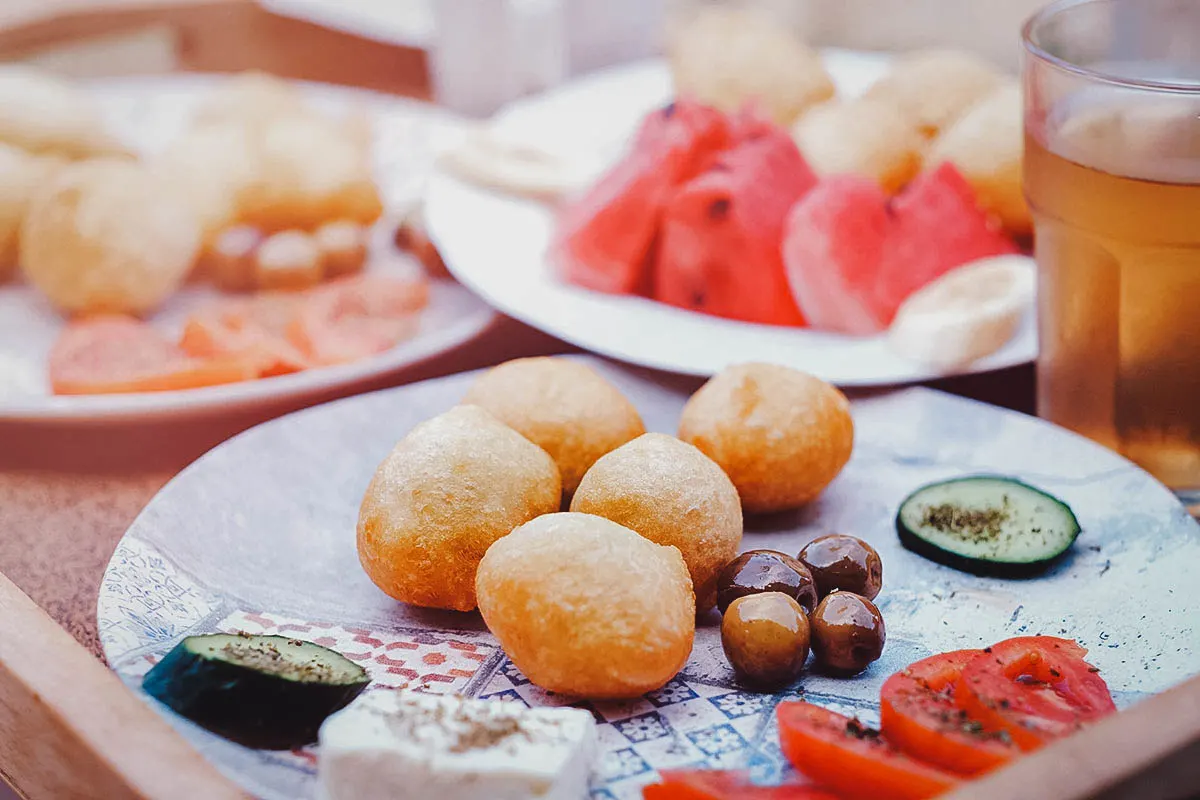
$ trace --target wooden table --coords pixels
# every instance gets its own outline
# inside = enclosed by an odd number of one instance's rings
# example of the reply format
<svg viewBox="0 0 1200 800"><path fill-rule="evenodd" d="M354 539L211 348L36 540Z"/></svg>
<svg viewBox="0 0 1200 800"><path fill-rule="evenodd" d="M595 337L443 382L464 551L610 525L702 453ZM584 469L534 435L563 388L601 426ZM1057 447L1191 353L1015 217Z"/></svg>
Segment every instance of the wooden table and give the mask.
<svg viewBox="0 0 1200 800"><path fill-rule="evenodd" d="M98 663L95 605L101 575L120 536L156 491L193 458L237 432L295 407L281 405L234 417L215 417L187 425L60 428L0 423L0 729L0 771L32 798L231 798L243 795L220 777ZM417 97L428 95L428 70L423 52L367 40L269 14L248 0L201 0L183 4L166 0L54 0L6 0L0 4L0 59L36 55L68 70L93 71L98 52L137 71L266 69L286 76L362 86ZM1031 797L1084 797L1108 787L1107 797L1155 797L1145 784L1112 789L1127 775L1161 758L1173 759L1164 770L1140 773L1160 783L1173 769L1183 776L1195 759L1196 719L1200 719L1199 684L1121 716L1124 725L1106 724L1000 774L962 797L991 797ZM354 388L366 391L494 364L514 356L570 352L570 346L503 318L483 337L435 360ZM1027 367L933 384L938 388L1027 412L1033 403L1033 371ZM1174 710L1175 726L1161 724L1162 709ZM1060 768L1064 758L1076 765L1071 771ZM1188 725L1178 709L1191 709Z"/></svg>

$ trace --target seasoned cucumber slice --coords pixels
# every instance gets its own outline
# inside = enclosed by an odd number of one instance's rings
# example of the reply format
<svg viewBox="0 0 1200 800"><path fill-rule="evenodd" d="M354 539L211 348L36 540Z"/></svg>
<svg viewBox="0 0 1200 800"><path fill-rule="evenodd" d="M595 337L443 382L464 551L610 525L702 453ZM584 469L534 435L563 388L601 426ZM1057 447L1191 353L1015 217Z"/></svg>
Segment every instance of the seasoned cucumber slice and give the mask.
<svg viewBox="0 0 1200 800"><path fill-rule="evenodd" d="M172 710L213 732L247 746L265 749L288 749L315 742L320 725L326 717L350 703L371 682L365 670L338 653L315 644L279 636L236 634L214 634L186 637L145 676L142 689Z"/></svg>
<svg viewBox="0 0 1200 800"><path fill-rule="evenodd" d="M1080 532L1079 523L1069 506L1057 498L1018 480L997 476L973 476L927 485L913 492L901 505L895 522L902 546L935 561L970 573L1009 577L1029 576L1043 570L1066 553Z"/></svg>

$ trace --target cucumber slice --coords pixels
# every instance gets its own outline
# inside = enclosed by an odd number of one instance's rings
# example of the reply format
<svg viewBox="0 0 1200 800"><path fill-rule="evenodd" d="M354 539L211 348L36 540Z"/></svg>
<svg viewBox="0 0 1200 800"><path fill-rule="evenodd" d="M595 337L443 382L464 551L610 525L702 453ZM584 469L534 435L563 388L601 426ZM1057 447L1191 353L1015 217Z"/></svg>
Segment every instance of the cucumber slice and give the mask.
<svg viewBox="0 0 1200 800"><path fill-rule="evenodd" d="M316 742L319 727L327 716L349 704L371 682L365 670L338 653L315 644L280 636L237 634L214 634L186 637L145 675L142 689L180 715L213 732L244 745L262 749L289 749Z"/></svg>
<svg viewBox="0 0 1200 800"><path fill-rule="evenodd" d="M1000 476L972 476L932 484L919 488L902 502L895 522L901 543L906 548L939 563L970 573L1006 577L1023 577L1041 572L1066 553L1080 532L1078 520L1068 505L1056 498L1021 481Z"/></svg>

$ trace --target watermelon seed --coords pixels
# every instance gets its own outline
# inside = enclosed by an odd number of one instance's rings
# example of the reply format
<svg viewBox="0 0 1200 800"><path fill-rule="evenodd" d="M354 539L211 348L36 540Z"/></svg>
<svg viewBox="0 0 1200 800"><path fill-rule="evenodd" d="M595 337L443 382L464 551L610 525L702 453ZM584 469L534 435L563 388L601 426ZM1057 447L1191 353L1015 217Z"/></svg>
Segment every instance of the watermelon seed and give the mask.
<svg viewBox="0 0 1200 800"><path fill-rule="evenodd" d="M707 212L710 219L717 220L724 219L728 214L730 206L730 200L727 198L719 198L710 204Z"/></svg>

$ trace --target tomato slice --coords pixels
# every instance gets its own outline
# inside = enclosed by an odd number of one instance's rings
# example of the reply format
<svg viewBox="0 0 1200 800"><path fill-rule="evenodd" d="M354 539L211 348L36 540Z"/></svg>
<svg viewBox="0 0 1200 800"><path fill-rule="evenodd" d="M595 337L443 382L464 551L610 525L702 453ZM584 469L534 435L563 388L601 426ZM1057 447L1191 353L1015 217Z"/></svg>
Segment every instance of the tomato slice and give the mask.
<svg viewBox="0 0 1200 800"><path fill-rule="evenodd" d="M255 364L259 376L274 376L300 371L310 366L307 358L286 336L287 328L298 312L303 299L294 293L264 293L252 298L227 301L192 315L185 324L179 346L191 356L208 358L222 356L234 357Z"/></svg>
<svg viewBox="0 0 1200 800"><path fill-rule="evenodd" d="M1021 753L1005 732L984 731L982 723L969 717L955 702L954 690L966 665L983 650L961 650L933 656L917 662L888 678L881 689L881 730L889 741L913 757L951 771L967 775L976 775L1005 763Z"/></svg>
<svg viewBox="0 0 1200 800"><path fill-rule="evenodd" d="M919 800L936 796L959 785L960 777L911 758L886 740L879 732L865 728L856 720L808 703L797 701L780 703L777 709L781 746L784 753L795 768L815 783L825 787L846 800Z"/></svg>
<svg viewBox="0 0 1200 800"><path fill-rule="evenodd" d="M169 391L242 381L256 377L252 365L238 359L226 358L203 359L190 357L149 324L128 316L106 315L72 321L61 333L49 356L49 379L55 394L104 394Z"/></svg>
<svg viewBox="0 0 1200 800"><path fill-rule="evenodd" d="M318 365L344 363L383 352L415 333L418 321L415 313L427 306L429 295L428 283L422 278L406 279L376 275L360 275L337 280L311 293L288 329L288 339Z"/></svg>
<svg viewBox="0 0 1200 800"><path fill-rule="evenodd" d="M1005 730L1022 750L1032 750L1072 733L1089 723L1115 712L1115 706L1107 686L1096 670L1082 658L1088 651L1072 640L1040 636L1009 639L985 650L966 665L955 692L956 702L970 717L979 721L990 730Z"/></svg>
<svg viewBox="0 0 1200 800"><path fill-rule="evenodd" d="M643 791L643 800L839 800L838 796L827 791L810 785L793 783L771 786L762 786L751 783L747 772L735 770L667 770L660 773L663 782L644 786Z"/></svg>

